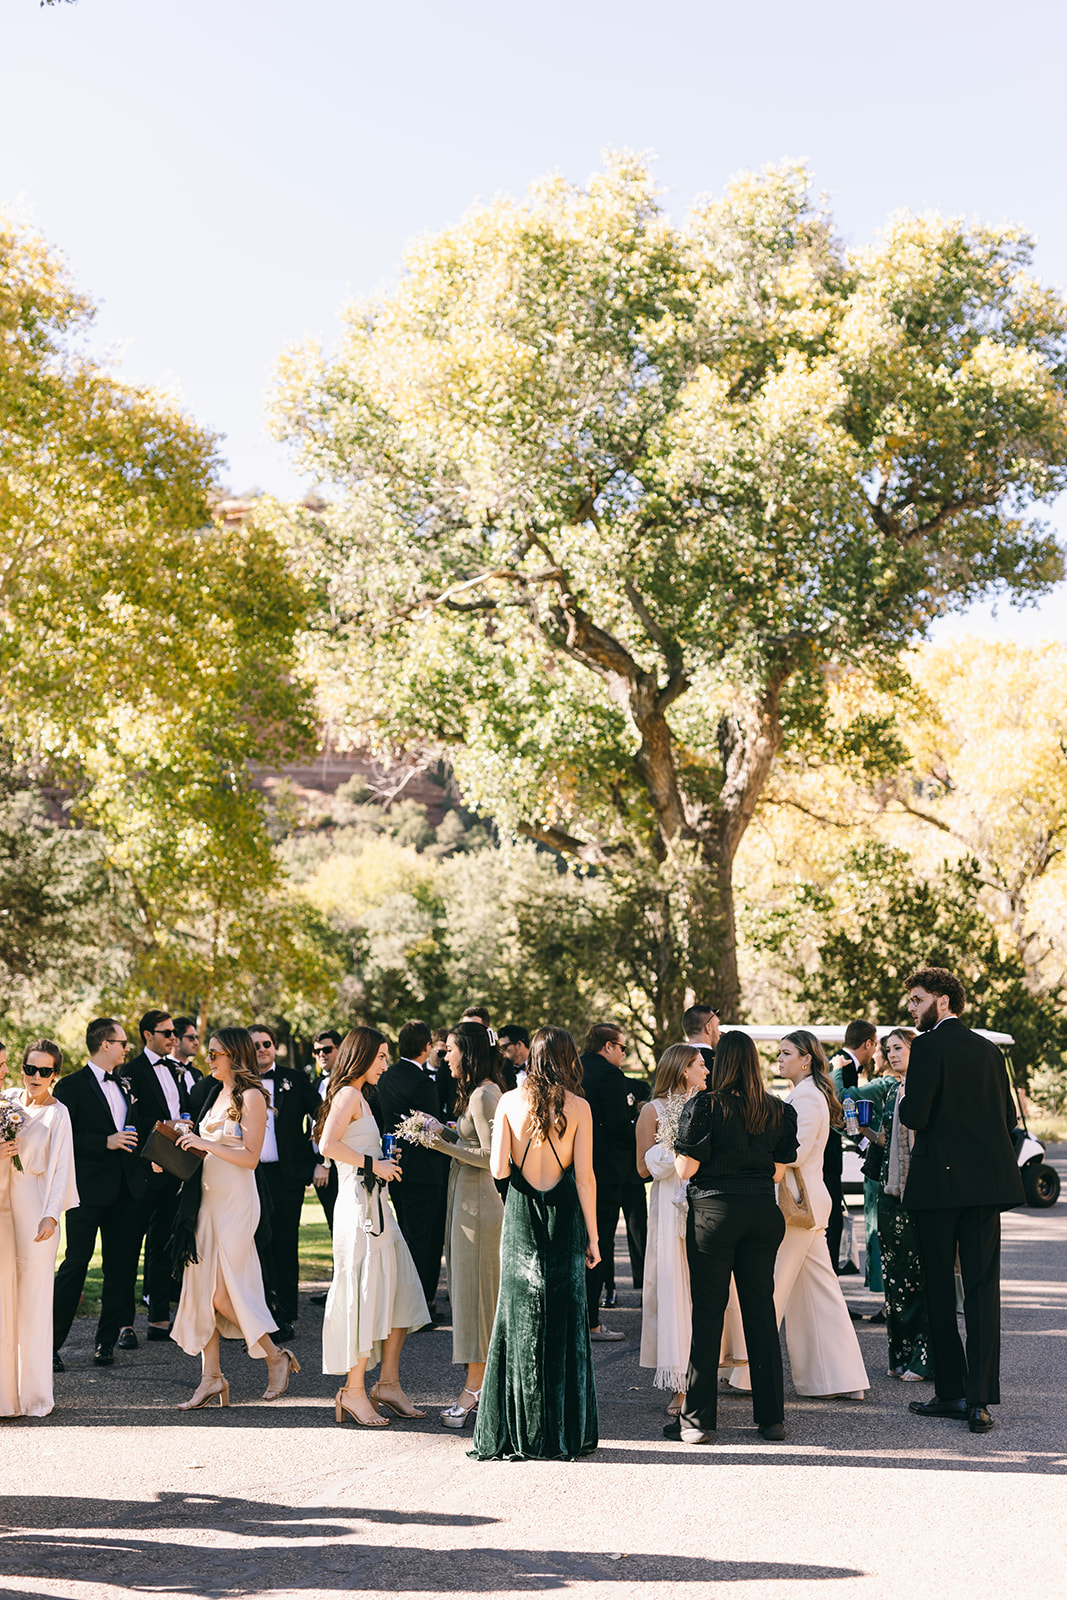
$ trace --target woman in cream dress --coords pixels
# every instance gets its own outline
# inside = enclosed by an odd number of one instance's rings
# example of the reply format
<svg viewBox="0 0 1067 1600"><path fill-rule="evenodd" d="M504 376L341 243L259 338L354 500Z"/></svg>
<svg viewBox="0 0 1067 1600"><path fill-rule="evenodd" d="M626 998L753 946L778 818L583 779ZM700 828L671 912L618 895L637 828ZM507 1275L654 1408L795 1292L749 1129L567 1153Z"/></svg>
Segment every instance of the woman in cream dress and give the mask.
<svg viewBox="0 0 1067 1600"><path fill-rule="evenodd" d="M399 1358L407 1333L430 1322L426 1301L412 1257L385 1193L385 1185L402 1177L398 1162L384 1159L378 1127L362 1091L377 1082L388 1065L388 1042L376 1030L358 1026L346 1036L333 1061L329 1085L316 1127L321 1154L336 1164L339 1176L333 1233L334 1271L323 1323L323 1372L348 1376L335 1397L335 1420L340 1423L347 1417L364 1427L382 1427L389 1423L377 1410L381 1403L399 1417L420 1418L426 1415L411 1404L400 1383ZM379 1380L367 1395L365 1385L366 1368L381 1361Z"/></svg>
<svg viewBox="0 0 1067 1600"><path fill-rule="evenodd" d="M252 1035L244 1028L222 1028L211 1036L207 1053L211 1075L219 1086L201 1113L195 1130L180 1133L180 1145L204 1154L201 1171L183 1184L176 1227L180 1256L185 1262L181 1295L170 1336L186 1353L202 1355L202 1379L192 1397L178 1408L192 1411L218 1396L220 1405L229 1406L229 1384L222 1374L220 1337L245 1340L250 1357L267 1360L268 1386L262 1398L272 1401L286 1392L291 1374L301 1370L291 1351L276 1346L270 1335L277 1330L276 1320L267 1307L255 1237L261 1216L255 1175L265 1135L268 1106L258 1073ZM195 1247L189 1236L195 1227Z"/></svg>
<svg viewBox="0 0 1067 1600"><path fill-rule="evenodd" d="M831 1110L839 1117L841 1109L835 1095L824 1050L814 1035L802 1029L782 1038L778 1058L779 1072L795 1085L787 1100L797 1113L799 1147L796 1161L783 1178L796 1195L793 1170L801 1175L816 1224L811 1230L788 1225L775 1262L775 1305L780 1325L783 1319L794 1387L798 1396L862 1400L869 1383L855 1331L826 1244L826 1227L832 1204L822 1176L823 1154L830 1128ZM737 1369L730 1381L735 1388L749 1389L748 1367Z"/></svg>
<svg viewBox="0 0 1067 1600"><path fill-rule="evenodd" d="M665 1051L658 1064L651 1099L643 1106L636 1127L637 1169L642 1177L652 1177L648 1206L648 1241L643 1282L640 1366L654 1369L653 1387L672 1392L666 1413L677 1417L684 1402L691 1337L692 1308L686 1242L687 1184L676 1175L673 1144L661 1142L662 1122L670 1095L687 1098L705 1087L709 1069L701 1052L690 1045L673 1045ZM747 1360L736 1288L731 1280L730 1295L724 1319L720 1366L729 1369Z"/></svg>
<svg viewBox="0 0 1067 1600"><path fill-rule="evenodd" d="M0 1143L0 1416L19 1415L17 1338L14 1333L17 1323L17 1278L15 1233L11 1199L11 1185L14 1174L13 1159L18 1152L17 1139ZM0 1041L0 1091L6 1082L7 1049Z"/></svg>
<svg viewBox="0 0 1067 1600"><path fill-rule="evenodd" d="M477 1021L464 1021L448 1033L445 1058L458 1090L457 1108L459 1114L455 1133L441 1128L434 1147L453 1158L449 1179L445 1236L445 1260L453 1322L453 1364L466 1364L465 1385L455 1403L441 1414L442 1425L460 1430L478 1406L497 1302L500 1278L500 1238L505 1207L489 1171L494 1115L504 1087L503 1073L486 1027Z"/></svg>
<svg viewBox="0 0 1067 1600"><path fill-rule="evenodd" d="M24 1118L17 1140L21 1172L10 1162L10 1199L15 1241L17 1289L18 1411L25 1416L47 1416L53 1409L52 1342L52 1290L59 1236L58 1225L63 1212L79 1204L74 1175L73 1135L68 1110L50 1092L61 1071L62 1055L58 1045L47 1039L38 1039L25 1050L22 1090L10 1090L6 1097L17 1105Z"/></svg>

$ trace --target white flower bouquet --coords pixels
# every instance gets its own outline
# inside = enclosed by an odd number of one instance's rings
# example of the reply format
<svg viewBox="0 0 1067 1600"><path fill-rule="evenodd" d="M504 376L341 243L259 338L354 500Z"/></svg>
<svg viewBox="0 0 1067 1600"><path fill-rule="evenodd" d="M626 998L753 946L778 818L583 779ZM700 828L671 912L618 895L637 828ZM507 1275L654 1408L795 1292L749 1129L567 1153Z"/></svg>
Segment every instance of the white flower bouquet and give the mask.
<svg viewBox="0 0 1067 1600"><path fill-rule="evenodd" d="M437 1122L425 1112L415 1111L399 1121L395 1129L395 1135L404 1142L419 1145L433 1149L437 1132Z"/></svg>
<svg viewBox="0 0 1067 1600"><path fill-rule="evenodd" d="M24 1113L16 1104L5 1098L0 1098L0 1142L6 1142L16 1139L25 1121ZM19 1156L15 1154L12 1162L19 1173L24 1170Z"/></svg>

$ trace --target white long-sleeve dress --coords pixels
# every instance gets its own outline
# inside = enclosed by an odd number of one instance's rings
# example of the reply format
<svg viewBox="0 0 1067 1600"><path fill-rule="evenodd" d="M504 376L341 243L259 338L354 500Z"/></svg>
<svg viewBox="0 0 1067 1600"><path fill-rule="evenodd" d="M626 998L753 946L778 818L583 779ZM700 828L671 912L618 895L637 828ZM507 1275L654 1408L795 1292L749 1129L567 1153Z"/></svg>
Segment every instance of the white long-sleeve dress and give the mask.
<svg viewBox="0 0 1067 1600"><path fill-rule="evenodd" d="M775 1263L775 1303L779 1326L784 1321L792 1378L797 1395L811 1397L858 1393L870 1387L859 1344L827 1247L825 1230L832 1204L823 1179L823 1155L831 1123L826 1098L810 1076L796 1084L787 1101L796 1109L798 1124L798 1154L785 1175L800 1170L817 1226L810 1230L787 1226ZM750 1387L748 1367L737 1368L730 1382L742 1390Z"/></svg>
<svg viewBox="0 0 1067 1600"><path fill-rule="evenodd" d="M675 1172L673 1151L657 1141L645 1153L645 1162L652 1176L648 1206L648 1226L642 1294L641 1367L655 1369L654 1387L673 1392L685 1392L690 1351L692 1312L689 1271L686 1249L687 1185ZM731 1278L730 1296L724 1318L720 1368L731 1368L747 1359L736 1289ZM652 1101L658 1119L665 1108L663 1101Z"/></svg>
<svg viewBox="0 0 1067 1600"><path fill-rule="evenodd" d="M10 1165L10 1204L14 1230L17 1306L14 1329L3 1328L0 1338L5 1345L12 1333L17 1346L19 1415L45 1417L53 1410L52 1342L52 1291L59 1237L58 1228L47 1241L35 1241L42 1219L49 1216L58 1224L64 1212L80 1204L75 1182L72 1127L66 1106L57 1101L45 1106L34 1106L20 1089L7 1093L25 1117L17 1139L22 1172Z"/></svg>

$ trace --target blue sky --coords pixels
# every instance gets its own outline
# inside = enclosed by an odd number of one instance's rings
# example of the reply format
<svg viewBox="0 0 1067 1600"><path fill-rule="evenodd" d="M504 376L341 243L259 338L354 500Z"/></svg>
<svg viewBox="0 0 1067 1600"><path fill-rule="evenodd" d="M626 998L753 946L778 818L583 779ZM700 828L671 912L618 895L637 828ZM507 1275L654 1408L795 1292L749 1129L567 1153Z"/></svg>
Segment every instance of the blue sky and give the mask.
<svg viewBox="0 0 1067 1600"><path fill-rule="evenodd" d="M982 0L904 0L893 6L775 0L746 8L710 1L547 0L536 6L420 0L237 3L233 0L89 0L42 10L35 0L0 0L0 204L36 226L66 253L78 283L99 302L98 341L121 352L128 377L172 388L196 416L225 434L229 485L293 492L300 484L263 430L263 395L279 349L309 335L331 343L340 305L389 283L406 240L456 219L474 199L521 193L533 176L557 168L579 182L595 169L606 144L654 152L668 207L680 217L695 194L719 191L732 172L788 157L807 158L848 242L865 243L898 207L1021 223L1037 236L1036 270L1046 282L1067 285L1063 88L1067 6L1018 0L1009 8ZM1021 639L1067 636L1067 584L1038 613L972 611L965 626Z"/></svg>

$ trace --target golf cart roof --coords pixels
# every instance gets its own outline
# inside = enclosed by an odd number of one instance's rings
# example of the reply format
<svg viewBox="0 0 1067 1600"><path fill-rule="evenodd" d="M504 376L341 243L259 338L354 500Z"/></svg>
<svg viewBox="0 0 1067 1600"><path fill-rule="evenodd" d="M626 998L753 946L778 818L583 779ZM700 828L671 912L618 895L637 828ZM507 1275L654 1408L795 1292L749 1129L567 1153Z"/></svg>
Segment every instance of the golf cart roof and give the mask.
<svg viewBox="0 0 1067 1600"><path fill-rule="evenodd" d="M816 1025L783 1023L779 1025L760 1026L725 1024L722 1031L741 1031L757 1042L777 1042L783 1035L801 1028L811 1033L823 1044L843 1044L846 1030L845 1025ZM1011 1034L979 1028L973 1030L998 1046L1009 1047L1015 1042ZM903 1025L895 1023L876 1025L880 1037Z"/></svg>

